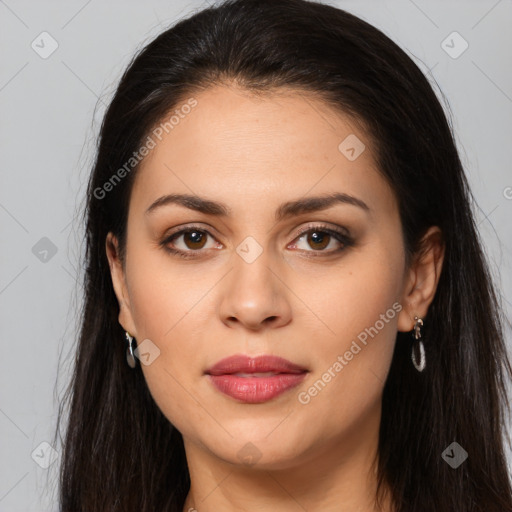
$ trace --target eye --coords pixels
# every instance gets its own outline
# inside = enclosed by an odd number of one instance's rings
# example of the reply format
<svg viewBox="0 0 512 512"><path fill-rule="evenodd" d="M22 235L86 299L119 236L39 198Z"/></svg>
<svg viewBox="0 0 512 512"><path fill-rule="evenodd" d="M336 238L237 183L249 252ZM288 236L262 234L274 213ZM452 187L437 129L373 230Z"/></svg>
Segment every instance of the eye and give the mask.
<svg viewBox="0 0 512 512"><path fill-rule="evenodd" d="M194 226L190 226L173 234L165 239L162 244L167 251L185 258L195 257L189 254L192 252L198 252L202 249L213 248L206 246L207 238L211 236L209 232ZM169 247L170 242L175 246L181 243L181 247ZM180 238L184 239L180 243Z"/></svg>
<svg viewBox="0 0 512 512"><path fill-rule="evenodd" d="M308 252L325 253L330 254L342 251L353 244L353 239L345 233L339 230L322 225L310 225L300 231L299 236L294 243L290 247L295 247ZM312 251L300 246L300 242L304 240L304 246L312 247L313 251ZM324 250L330 246L331 250ZM335 249L332 249L333 244L334 245Z"/></svg>
<svg viewBox="0 0 512 512"><path fill-rule="evenodd" d="M298 237L287 248L297 248L305 252L314 253L320 253L313 255L316 257L340 252L353 245L353 239L343 231L332 228L322 225L309 225L299 231ZM213 248L218 249L222 248L222 244L207 246L208 237L214 237L207 231L195 226L190 226L185 229L175 232L163 240L160 244L166 251L186 259L194 258L200 254L203 249L209 249ZM303 239L314 250L309 250L299 246ZM324 249L337 244L339 247L329 250Z"/></svg>

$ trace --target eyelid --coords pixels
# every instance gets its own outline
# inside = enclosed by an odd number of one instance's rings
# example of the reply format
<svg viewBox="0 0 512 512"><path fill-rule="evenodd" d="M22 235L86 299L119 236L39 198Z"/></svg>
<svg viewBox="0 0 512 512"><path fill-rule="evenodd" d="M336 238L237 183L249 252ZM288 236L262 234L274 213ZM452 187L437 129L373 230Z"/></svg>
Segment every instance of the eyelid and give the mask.
<svg viewBox="0 0 512 512"><path fill-rule="evenodd" d="M181 226L171 230L164 235L164 238L168 239L168 238L173 236L177 234L182 234L187 231L195 230L203 232L208 232L206 233L211 234L209 230L217 231L210 225L202 226L194 224L187 225Z"/></svg>
<svg viewBox="0 0 512 512"><path fill-rule="evenodd" d="M351 235L348 229L341 226L331 226L321 221L312 221L301 228L294 234L294 239L313 229L319 229L331 230L341 235L351 239ZM172 230L164 235L165 240L176 234L182 234L183 231L196 230L207 233L212 236L214 235L207 230L210 229L217 231L212 226L208 225L206 227L194 224L189 224L191 225L180 226L174 230Z"/></svg>
<svg viewBox="0 0 512 512"><path fill-rule="evenodd" d="M351 238L350 232L346 228L339 226L331 226L325 223L312 221L305 226L299 229L295 236L295 238L299 237L305 233L314 229L320 230L331 231L335 232L335 233L348 238Z"/></svg>

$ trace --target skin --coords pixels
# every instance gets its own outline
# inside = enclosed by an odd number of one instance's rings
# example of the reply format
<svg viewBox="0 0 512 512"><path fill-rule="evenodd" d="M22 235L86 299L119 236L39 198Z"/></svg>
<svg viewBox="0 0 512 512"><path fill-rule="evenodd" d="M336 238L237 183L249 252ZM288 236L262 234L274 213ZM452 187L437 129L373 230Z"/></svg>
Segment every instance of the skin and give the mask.
<svg viewBox="0 0 512 512"><path fill-rule="evenodd" d="M194 95L199 104L171 130L144 160L135 181L129 205L126 266L119 261L116 238L110 233L105 243L114 287L120 306L119 323L140 342L149 338L161 354L142 369L151 393L163 413L183 435L192 485L183 512L196 508L197 512L227 511L377 511L373 499L382 392L391 361L397 331L412 331L415 317L425 317L436 290L444 255L437 227L432 227L425 236L425 253L406 268L400 219L393 191L379 173L370 140L358 124L310 94L284 89L257 97L233 85L217 85ZM215 390L203 372L219 360L233 354L276 354L310 370L303 384L265 403L243 404ZM304 213L276 223L273 213L282 202L337 191L357 196L370 207L369 213L355 206L339 203L323 211ZM368 342L306 405L298 400L298 394L309 389L349 348L358 335L386 314L396 302L401 308ZM227 204L233 213L224 219L175 205L167 205L147 216L144 211L160 196L171 193L194 194ZM355 241L341 252L331 252L344 245L332 237L327 247L296 233L310 223L347 228ZM159 243L172 233L192 223L209 232L202 244L182 234L169 245L197 255L189 260L168 253ZM356 160L350 162L337 147L349 134L355 134L367 147ZM235 250L247 236L255 238L263 253L249 264ZM245 464L240 454L247 442L256 446L257 463ZM383 510L392 510L388 500Z"/></svg>

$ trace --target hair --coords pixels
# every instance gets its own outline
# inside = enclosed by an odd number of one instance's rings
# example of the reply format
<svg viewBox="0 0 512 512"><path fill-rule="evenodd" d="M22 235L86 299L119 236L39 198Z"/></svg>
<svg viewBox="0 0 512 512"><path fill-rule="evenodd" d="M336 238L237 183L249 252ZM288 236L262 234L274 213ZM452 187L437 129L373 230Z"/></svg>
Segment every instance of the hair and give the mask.
<svg viewBox="0 0 512 512"><path fill-rule="evenodd" d="M105 249L106 234L111 230L118 240L121 259L125 258L128 205L138 164L101 199L97 193L143 144L151 130L187 97L213 86L234 84L253 94L267 94L284 89L314 95L336 110L360 122L372 144L379 171L392 188L398 203L407 265L423 250L421 239L431 225L441 228L445 254L437 290L424 321L423 336L428 364L421 374L410 364L411 334L398 331L391 367L384 386L379 437L377 504L388 487L396 512L511 512L512 493L504 446L505 412L510 412L505 381L512 371L503 332L504 315L474 221L474 201L460 160L450 122L430 82L406 52L374 26L338 8L305 0L229 0L194 13L161 33L135 55L122 76L102 121L94 165L88 182L85 212L84 299L80 313L81 325L73 372L58 412L57 431L66 405L70 408L59 476L60 511L162 511L181 512L191 484L182 436L154 403L139 364L134 371L126 365L124 331L118 321L119 305L114 291ZM454 440L470 454L466 461L454 470L440 456Z"/></svg>

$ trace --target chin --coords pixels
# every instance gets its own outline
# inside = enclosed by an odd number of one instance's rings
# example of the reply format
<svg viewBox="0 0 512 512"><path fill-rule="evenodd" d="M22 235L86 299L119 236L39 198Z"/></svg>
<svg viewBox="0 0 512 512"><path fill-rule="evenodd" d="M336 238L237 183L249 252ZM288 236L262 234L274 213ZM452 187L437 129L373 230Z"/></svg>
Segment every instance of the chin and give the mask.
<svg viewBox="0 0 512 512"><path fill-rule="evenodd" d="M291 439L289 433L285 432L287 436L277 436L271 439L267 428L264 434L260 435L247 436L247 430L243 436L233 435L233 438L229 440L227 444L222 445L219 443L208 447L213 454L227 463L253 470L283 470L292 467L298 463L303 455L304 445L304 441L301 436L297 436L296 441Z"/></svg>

